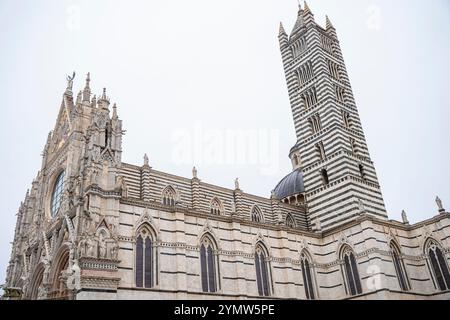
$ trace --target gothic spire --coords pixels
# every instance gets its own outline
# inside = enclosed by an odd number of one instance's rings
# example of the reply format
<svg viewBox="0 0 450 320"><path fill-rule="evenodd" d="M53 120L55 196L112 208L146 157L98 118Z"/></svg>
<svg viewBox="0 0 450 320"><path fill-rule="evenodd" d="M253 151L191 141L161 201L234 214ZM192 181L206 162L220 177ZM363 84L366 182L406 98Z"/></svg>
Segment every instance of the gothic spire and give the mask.
<svg viewBox="0 0 450 320"><path fill-rule="evenodd" d="M90 102L91 93L90 84L90 73L88 72L86 79L86 83L85 87L83 91L83 102Z"/></svg>
<svg viewBox="0 0 450 320"><path fill-rule="evenodd" d="M314 16L308 5L306 1L304 2L303 19L305 24L307 24L309 22L313 22L314 20Z"/></svg>
<svg viewBox="0 0 450 320"><path fill-rule="evenodd" d="M334 29L334 27L327 14L326 16L326 29L328 30L330 29Z"/></svg>
<svg viewBox="0 0 450 320"><path fill-rule="evenodd" d="M312 13L306 1L304 1L304 12L305 14L309 13L313 14Z"/></svg>

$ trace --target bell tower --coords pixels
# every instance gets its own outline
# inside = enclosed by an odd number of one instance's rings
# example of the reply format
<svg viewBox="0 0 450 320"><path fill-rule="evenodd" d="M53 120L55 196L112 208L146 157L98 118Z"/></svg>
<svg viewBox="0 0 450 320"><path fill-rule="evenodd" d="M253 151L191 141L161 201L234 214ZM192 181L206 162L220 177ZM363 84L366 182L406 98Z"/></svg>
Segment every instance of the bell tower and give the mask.
<svg viewBox="0 0 450 320"><path fill-rule="evenodd" d="M289 155L296 170L301 170L303 174L306 204L308 208L308 221L318 229L327 229L349 221L362 214L372 215L378 218L387 219L386 210L374 166L369 153L345 65L336 31L330 20L326 16L326 28L319 26L315 21L313 14L305 1L304 7L299 6L297 20L289 36L281 23L279 31L279 42L294 122L297 140Z"/></svg>

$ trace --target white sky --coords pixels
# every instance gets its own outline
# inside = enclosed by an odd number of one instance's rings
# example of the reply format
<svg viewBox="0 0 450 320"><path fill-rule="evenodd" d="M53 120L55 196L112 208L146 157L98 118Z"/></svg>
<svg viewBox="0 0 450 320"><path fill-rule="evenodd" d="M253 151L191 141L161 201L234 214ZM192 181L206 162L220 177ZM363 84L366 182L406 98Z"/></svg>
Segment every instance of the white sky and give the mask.
<svg viewBox="0 0 450 320"><path fill-rule="evenodd" d="M18 207L40 167L40 157L48 132L53 129L64 89L66 75L76 70L75 91L82 89L86 72L91 71L93 91L98 95L105 86L111 99L118 104L118 111L127 131L123 145L123 161L141 165L143 153L147 152L154 169L189 177L194 163L203 181L232 188L235 177L240 177L241 188L246 192L268 197L279 180L292 170L287 153L296 140L278 45L278 25L281 20L290 32L297 15L297 1L262 0L122 1L103 0L89 1L65 1L1 0L0 5L0 41L2 48L0 66L0 137L2 178L0 186L0 284L4 280ZM322 26L327 13L337 30L371 154L377 170L389 216L399 220L401 210L405 209L413 223L437 214L434 198L438 194L450 210L449 93L450 57L450 3L446 0L418 1L408 0L309 0L309 6ZM244 164L221 161L220 154L209 158L208 148L216 146L224 150L229 140L221 140L221 135L230 130L258 131L261 135L256 141L256 159L244 157ZM190 140L193 159L176 156ZM237 148L227 151L238 154Z"/></svg>

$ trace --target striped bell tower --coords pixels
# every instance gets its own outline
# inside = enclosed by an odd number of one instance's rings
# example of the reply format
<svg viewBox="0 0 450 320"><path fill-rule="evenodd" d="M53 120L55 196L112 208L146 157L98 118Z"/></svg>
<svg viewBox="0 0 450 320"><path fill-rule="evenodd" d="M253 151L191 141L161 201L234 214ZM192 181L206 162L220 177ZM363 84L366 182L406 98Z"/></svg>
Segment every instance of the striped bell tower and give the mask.
<svg viewBox="0 0 450 320"><path fill-rule="evenodd" d="M311 226L317 230L325 230L349 221L362 214L372 215L378 218L387 219L386 209L373 163L370 157L336 32L327 16L325 29L315 22L313 14L305 1L304 8L299 7L297 20L289 37L280 23L279 40L297 138L297 142L290 152L290 157L295 169L301 169L304 177L305 195L308 211L308 219Z"/></svg>

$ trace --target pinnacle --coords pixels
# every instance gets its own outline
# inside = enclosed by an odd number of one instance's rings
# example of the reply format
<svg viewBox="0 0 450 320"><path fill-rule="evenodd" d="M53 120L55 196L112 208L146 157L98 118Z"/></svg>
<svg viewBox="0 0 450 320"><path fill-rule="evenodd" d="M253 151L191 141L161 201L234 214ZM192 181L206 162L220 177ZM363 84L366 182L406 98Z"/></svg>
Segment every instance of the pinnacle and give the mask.
<svg viewBox="0 0 450 320"><path fill-rule="evenodd" d="M306 1L304 1L304 12L307 13L312 13Z"/></svg>
<svg viewBox="0 0 450 320"><path fill-rule="evenodd" d="M283 35L286 34L285 30L283 26L282 22L280 22L279 33L279 35Z"/></svg>
<svg viewBox="0 0 450 320"><path fill-rule="evenodd" d="M334 27L327 14L326 17L326 27L327 29L334 28Z"/></svg>

